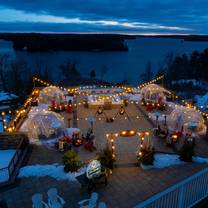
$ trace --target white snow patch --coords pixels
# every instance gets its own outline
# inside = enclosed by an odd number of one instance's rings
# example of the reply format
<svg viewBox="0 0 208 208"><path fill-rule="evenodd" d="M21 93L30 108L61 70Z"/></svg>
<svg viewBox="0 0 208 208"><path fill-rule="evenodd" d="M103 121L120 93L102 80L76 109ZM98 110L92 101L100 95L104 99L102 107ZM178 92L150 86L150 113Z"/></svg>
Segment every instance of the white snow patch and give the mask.
<svg viewBox="0 0 208 208"><path fill-rule="evenodd" d="M172 81L172 84L185 84L192 83L194 86L205 87L208 85L207 82L201 81L202 80L188 79L180 79L182 80Z"/></svg>
<svg viewBox="0 0 208 208"><path fill-rule="evenodd" d="M3 182L8 181L9 177L9 173L7 167L8 167L10 162L14 156L14 155L16 151L16 150L11 149L9 150L0 150L0 182ZM7 169L2 169L5 168Z"/></svg>
<svg viewBox="0 0 208 208"><path fill-rule="evenodd" d="M155 160L153 165L145 165L141 164L141 167L144 169L153 169L151 168L159 169L176 165L182 165L187 163L185 162L180 160L179 155L173 154L168 154L156 153L154 156ZM192 157L193 162L198 163L207 163L208 165L208 158L204 158L196 156L197 157Z"/></svg>
<svg viewBox="0 0 208 208"><path fill-rule="evenodd" d="M32 165L23 167L20 169L18 177L20 178L27 177L43 177L48 176L53 178L57 180L63 180L76 181L76 177L86 172L86 167L81 168L78 172L73 172L66 173L64 170L64 166L56 163L54 164L50 164L42 165L36 164L38 165Z"/></svg>
<svg viewBox="0 0 208 208"><path fill-rule="evenodd" d="M8 167L8 166L16 151L17 150L11 149L7 150L0 150L0 168L3 168Z"/></svg>

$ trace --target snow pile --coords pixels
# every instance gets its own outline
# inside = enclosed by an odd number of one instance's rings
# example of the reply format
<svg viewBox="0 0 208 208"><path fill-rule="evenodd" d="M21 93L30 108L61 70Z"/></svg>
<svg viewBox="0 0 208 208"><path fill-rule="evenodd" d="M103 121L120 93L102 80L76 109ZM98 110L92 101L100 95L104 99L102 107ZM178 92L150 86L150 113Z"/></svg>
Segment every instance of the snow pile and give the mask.
<svg viewBox="0 0 208 208"><path fill-rule="evenodd" d="M0 91L0 101L1 101L11 100L16 98L19 97L13 94L7 93L9 92Z"/></svg>
<svg viewBox="0 0 208 208"><path fill-rule="evenodd" d="M8 167L10 162L14 156L14 155L16 151L17 150L13 150L12 149L8 150L0 150L0 182L3 182L8 181L9 177L9 174L8 169L4 169L2 168L6 168Z"/></svg>
<svg viewBox="0 0 208 208"><path fill-rule="evenodd" d="M57 180L63 180L76 181L76 177L85 173L86 171L86 167L81 168L78 172L71 172L67 173L64 171L64 167L63 165L59 165L56 163L57 164L45 165L38 165L40 164L28 166L23 167L20 169L18 177L20 178L27 177L43 177L48 176L53 178Z"/></svg>
<svg viewBox="0 0 208 208"><path fill-rule="evenodd" d="M187 163L185 162L180 160L180 156L178 155L172 154L168 154L156 153L154 156L155 160L153 165L145 165L141 164L141 167L144 169L153 169L151 168L159 169L176 165L182 165ZM208 158L204 158L196 156L197 157L192 157L193 162L197 163L201 163L201 164L205 163L208 164Z"/></svg>

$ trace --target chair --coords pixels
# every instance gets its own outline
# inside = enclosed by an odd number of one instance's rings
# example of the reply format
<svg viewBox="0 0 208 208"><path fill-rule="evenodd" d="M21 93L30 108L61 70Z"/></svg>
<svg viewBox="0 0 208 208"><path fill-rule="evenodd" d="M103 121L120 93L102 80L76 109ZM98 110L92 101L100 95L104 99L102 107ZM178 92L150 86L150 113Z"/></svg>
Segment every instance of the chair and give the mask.
<svg viewBox="0 0 208 208"><path fill-rule="evenodd" d="M96 208L97 205L98 195L96 192L94 192L90 195L92 196L88 199L83 200L79 202L78 201L78 205L81 207L79 208Z"/></svg>
<svg viewBox="0 0 208 208"><path fill-rule="evenodd" d="M49 189L47 193L48 197L48 204L49 208L62 208L65 203L64 199L58 195L58 192L56 188L53 188Z"/></svg>
<svg viewBox="0 0 208 208"><path fill-rule="evenodd" d="M32 203L32 208L48 208L48 206L43 200L43 198L42 194L38 193L37 193L32 196L32 201L33 205Z"/></svg>
<svg viewBox="0 0 208 208"><path fill-rule="evenodd" d="M99 204L98 208L107 208L106 204L103 202L99 202Z"/></svg>

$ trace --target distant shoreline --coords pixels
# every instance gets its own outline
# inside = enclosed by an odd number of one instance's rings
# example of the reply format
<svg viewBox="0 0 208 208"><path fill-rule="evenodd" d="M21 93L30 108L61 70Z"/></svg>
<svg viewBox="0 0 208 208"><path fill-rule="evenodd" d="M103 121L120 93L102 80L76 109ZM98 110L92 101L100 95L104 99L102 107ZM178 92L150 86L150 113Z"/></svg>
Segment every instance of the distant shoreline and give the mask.
<svg viewBox="0 0 208 208"><path fill-rule="evenodd" d="M165 38L180 39L183 41L208 41L208 35L147 35L122 34L107 34L97 33L93 34L61 33L0 33L0 39L14 42L13 43L13 49L19 51L37 52L60 51L94 51L98 52L115 51L128 51L128 47L125 43L125 40L131 39L142 38Z"/></svg>

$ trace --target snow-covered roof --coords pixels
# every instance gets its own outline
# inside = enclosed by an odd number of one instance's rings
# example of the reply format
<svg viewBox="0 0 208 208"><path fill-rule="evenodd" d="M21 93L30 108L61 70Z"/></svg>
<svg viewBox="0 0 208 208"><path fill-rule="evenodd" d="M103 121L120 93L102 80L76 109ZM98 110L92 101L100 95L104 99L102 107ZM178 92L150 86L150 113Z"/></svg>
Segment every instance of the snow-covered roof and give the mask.
<svg viewBox="0 0 208 208"><path fill-rule="evenodd" d="M1 91L0 92L0 101L1 101L11 100L16 98L19 97L15 95L7 92Z"/></svg>

